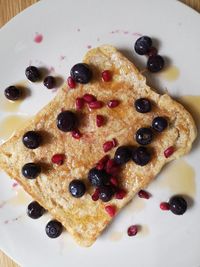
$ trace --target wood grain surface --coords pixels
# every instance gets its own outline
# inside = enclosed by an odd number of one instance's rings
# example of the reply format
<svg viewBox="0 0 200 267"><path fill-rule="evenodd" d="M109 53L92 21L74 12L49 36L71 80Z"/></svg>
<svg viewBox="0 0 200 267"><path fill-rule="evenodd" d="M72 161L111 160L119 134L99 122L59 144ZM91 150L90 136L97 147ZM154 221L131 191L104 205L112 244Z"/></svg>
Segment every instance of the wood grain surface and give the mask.
<svg viewBox="0 0 200 267"><path fill-rule="evenodd" d="M8 21L17 14L29 6L37 2L37 0L0 0L0 27L1 27ZM8 257L2 252L0 250L0 267L18 267L20 266L15 263ZM189 6L195 9L199 12L200 12L200 0L183 0L181 1L185 3ZM25 267L29 267L27 266L22 266Z"/></svg>

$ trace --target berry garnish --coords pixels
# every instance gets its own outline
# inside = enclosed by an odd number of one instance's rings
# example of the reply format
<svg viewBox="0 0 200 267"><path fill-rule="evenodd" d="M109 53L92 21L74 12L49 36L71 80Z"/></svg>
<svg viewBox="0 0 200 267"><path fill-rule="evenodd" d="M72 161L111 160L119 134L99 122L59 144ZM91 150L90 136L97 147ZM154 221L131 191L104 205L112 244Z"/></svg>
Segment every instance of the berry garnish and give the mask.
<svg viewBox="0 0 200 267"><path fill-rule="evenodd" d="M64 132L67 132L75 130L75 129L77 125L77 120L76 116L73 112L69 111L64 111L60 113L57 117L57 125L58 129Z"/></svg>
<svg viewBox="0 0 200 267"><path fill-rule="evenodd" d="M7 87L4 91L4 94L7 99L14 101L18 100L21 96L21 92L20 91L17 87L13 86L11 86Z"/></svg>
<svg viewBox="0 0 200 267"><path fill-rule="evenodd" d="M135 107L138 112L142 113L146 113L151 111L151 103L148 99L144 98L140 98L136 100L135 103Z"/></svg>
<svg viewBox="0 0 200 267"><path fill-rule="evenodd" d="M120 102L117 100L110 100L107 105L109 108L114 108L118 106Z"/></svg>
<svg viewBox="0 0 200 267"><path fill-rule="evenodd" d="M30 203L27 208L27 214L30 218L34 219L38 219L39 218L44 214L45 210L38 202L34 201Z"/></svg>
<svg viewBox="0 0 200 267"><path fill-rule="evenodd" d="M105 120L104 116L100 115L97 115L96 118L96 123L97 127L100 127L104 125L105 121Z"/></svg>
<svg viewBox="0 0 200 267"><path fill-rule="evenodd" d="M150 198L150 194L147 192L143 190L141 190L138 192L138 196L141 198L149 199Z"/></svg>
<svg viewBox="0 0 200 267"><path fill-rule="evenodd" d="M88 105L90 109L98 109L102 108L103 104L103 102L99 101L93 101L95 102L90 102Z"/></svg>
<svg viewBox="0 0 200 267"><path fill-rule="evenodd" d="M114 217L116 213L116 207L112 205L107 205L109 206L105 206L105 208L106 212L111 216L109 217Z"/></svg>
<svg viewBox="0 0 200 267"><path fill-rule="evenodd" d="M77 129L73 131L72 132L72 137L76 139L80 139L82 136L82 135L78 129Z"/></svg>
<svg viewBox="0 0 200 267"><path fill-rule="evenodd" d="M70 182L69 186L69 190L72 196L76 198L80 198L81 197L85 194L86 190L85 184L81 181L79 180L74 180Z"/></svg>
<svg viewBox="0 0 200 267"><path fill-rule="evenodd" d="M113 141L108 141L103 144L103 148L104 152L108 152L110 150L114 147Z"/></svg>
<svg viewBox="0 0 200 267"><path fill-rule="evenodd" d="M122 189L119 189L115 194L115 198L118 199L123 199L126 195L126 191Z"/></svg>
<svg viewBox="0 0 200 267"><path fill-rule="evenodd" d="M171 146L167 148L164 152L164 156L167 158L168 158L173 154L175 150L173 146Z"/></svg>
<svg viewBox="0 0 200 267"><path fill-rule="evenodd" d="M148 164L151 159L151 155L146 147L139 147L133 151L132 156L132 160L138 165L143 166L147 164Z"/></svg>
<svg viewBox="0 0 200 267"><path fill-rule="evenodd" d="M103 71L101 75L102 75L102 78L104 82L109 82L112 78L111 72L108 70L104 70L106 71Z"/></svg>
<svg viewBox="0 0 200 267"><path fill-rule="evenodd" d="M150 56L148 59L147 63L147 67L149 71L154 73L157 72L158 72L163 69L164 65L164 60L160 55L156 55L154 56Z"/></svg>
<svg viewBox="0 0 200 267"><path fill-rule="evenodd" d="M153 119L152 125L153 129L159 132L160 132L164 131L167 127L168 125L168 121L163 117L157 117Z"/></svg>
<svg viewBox="0 0 200 267"><path fill-rule="evenodd" d="M108 174L103 170L98 170L97 168L93 168L89 171L88 176L88 178L91 184L96 187L102 186L107 184L108 183L110 178Z"/></svg>
<svg viewBox="0 0 200 267"><path fill-rule="evenodd" d="M140 128L136 133L135 138L136 136L136 141L141 145L146 145L150 144L153 138L153 133L151 129L149 128Z"/></svg>
<svg viewBox="0 0 200 267"><path fill-rule="evenodd" d="M95 96L91 94L84 94L82 98L83 98L86 103L90 103L96 101L97 100Z"/></svg>
<svg viewBox="0 0 200 267"><path fill-rule="evenodd" d="M67 83L70 88L73 89L76 87L76 83L72 77L70 75L67 79Z"/></svg>
<svg viewBox="0 0 200 267"><path fill-rule="evenodd" d="M55 87L56 85L56 81L54 77L52 76L47 76L44 80L43 84L44 82L44 86L45 86L49 89L51 89Z"/></svg>
<svg viewBox="0 0 200 267"><path fill-rule="evenodd" d="M52 238L56 238L61 235L63 228L62 224L56 220L52 220L48 222L45 229L46 231L46 235L47 233L48 237Z"/></svg>
<svg viewBox="0 0 200 267"><path fill-rule="evenodd" d="M169 202L170 207L170 211L177 215L181 215L184 214L187 209L187 203L185 199L183 197L179 196L175 196L171 198Z"/></svg>
<svg viewBox="0 0 200 267"><path fill-rule="evenodd" d="M125 146L120 146L122 147L118 147L115 153L114 157L114 161L118 164L124 164L128 162L131 158L131 149L129 147Z"/></svg>
<svg viewBox="0 0 200 267"><path fill-rule="evenodd" d="M25 76L26 74L27 79L33 82L35 82L39 80L40 80L40 73L37 67L33 66L28 66L30 67L27 67L25 71Z"/></svg>
<svg viewBox="0 0 200 267"><path fill-rule="evenodd" d="M41 144L42 140L41 136L38 132L34 131L30 131L26 132L23 136L22 141L25 146L30 149L34 149L38 148Z"/></svg>
<svg viewBox="0 0 200 267"><path fill-rule="evenodd" d="M71 70L70 72L71 76L75 81L76 82L83 84L85 84L89 82L91 80L92 76L92 72L88 64L84 63L79 63L75 65L74 65Z"/></svg>
<svg viewBox="0 0 200 267"><path fill-rule="evenodd" d="M84 99L79 97L77 97L75 102L76 106L77 111L78 110L81 110L84 106Z"/></svg>
<svg viewBox="0 0 200 267"><path fill-rule="evenodd" d="M139 39L137 39L134 47L137 54L142 55L144 55L148 53L152 45L152 41L150 37L146 36L144 36L140 37Z"/></svg>
<svg viewBox="0 0 200 267"><path fill-rule="evenodd" d="M96 188L94 193L91 195L93 196L91 196L93 201L97 201L99 198L99 188Z"/></svg>
<svg viewBox="0 0 200 267"><path fill-rule="evenodd" d="M62 165L64 161L65 157L65 155L63 154L57 154L53 155L51 159L52 163L59 165Z"/></svg>
<svg viewBox="0 0 200 267"><path fill-rule="evenodd" d="M138 226L137 225L133 225L129 227L127 231L128 236L135 236L137 234L138 230Z"/></svg>
<svg viewBox="0 0 200 267"><path fill-rule="evenodd" d="M100 186L99 189L99 200L100 198L103 202L107 202L110 201L114 193L113 190L112 186L108 185L103 185L105 186Z"/></svg>
<svg viewBox="0 0 200 267"><path fill-rule="evenodd" d="M25 164L22 168L22 172L23 176L29 179L35 179L41 172L41 168L38 164L32 163L29 163Z"/></svg>
<svg viewBox="0 0 200 267"><path fill-rule="evenodd" d="M160 209L165 210L163 211L167 211L170 210L170 206L169 203L165 202L161 202L160 205Z"/></svg>

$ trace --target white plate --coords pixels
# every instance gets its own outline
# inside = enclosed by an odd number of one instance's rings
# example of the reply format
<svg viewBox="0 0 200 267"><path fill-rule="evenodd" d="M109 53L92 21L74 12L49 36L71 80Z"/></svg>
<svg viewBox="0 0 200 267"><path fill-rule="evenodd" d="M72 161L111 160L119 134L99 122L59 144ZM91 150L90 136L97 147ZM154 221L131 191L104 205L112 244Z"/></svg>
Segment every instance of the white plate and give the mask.
<svg viewBox="0 0 200 267"><path fill-rule="evenodd" d="M134 55L133 46L138 33L146 34L157 40L156 45L159 49L159 53L170 59L170 65L174 65L180 71L180 75L173 81L166 80L163 75L150 75L149 83L156 84L157 88L162 89L167 88L172 95L176 96L200 94L199 66L200 58L199 48L200 40L200 15L177 1L146 0L100 1L49 0L40 2L26 10L12 20L0 30L0 72L1 108L2 110L3 91L6 86L20 82L30 88L31 96L24 100L16 111L11 112L1 111L1 126L0 131L1 137L14 121L12 121L2 128L2 120L9 116L16 115L30 115L34 114L55 95L41 84L33 84L25 82L24 70L30 63L37 66L41 66L55 69L55 73L66 77L72 64L80 61L90 45L94 47L106 43L112 44L127 52L139 67L143 68L146 58ZM166 167L153 184L148 189L152 194L152 198L148 201L136 198L117 218L91 248L82 248L75 244L71 237L66 233L56 240L50 240L46 235L44 229L50 215L43 216L40 220L30 220L25 214L26 206L29 201L17 187L13 189L12 182L5 174L1 173L0 186L0 199L1 203L0 216L0 247L24 267L47 267L64 266L77 267L81 266L94 267L106 266L147 267L196 267L200 266L200 229L199 225L200 219L200 184L199 145L196 141L196 146L188 156L181 160ZM193 206L182 216L176 216L169 212L160 212L159 203L166 200L174 193L184 193L191 196L194 200ZM132 224L140 224L143 228L137 236L131 238L126 235L127 227ZM43 40L39 43L34 42L35 33L42 34ZM194 99L199 98L190 98L190 103Z"/></svg>

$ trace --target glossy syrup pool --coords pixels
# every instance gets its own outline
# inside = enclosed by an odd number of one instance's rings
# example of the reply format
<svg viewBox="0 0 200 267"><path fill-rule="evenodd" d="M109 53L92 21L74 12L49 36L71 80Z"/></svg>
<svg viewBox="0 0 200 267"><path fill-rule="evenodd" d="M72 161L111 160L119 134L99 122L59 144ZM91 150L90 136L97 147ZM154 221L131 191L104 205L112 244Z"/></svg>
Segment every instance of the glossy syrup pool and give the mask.
<svg viewBox="0 0 200 267"><path fill-rule="evenodd" d="M200 95L195 96L189 95L185 95L187 96L180 96L182 97L178 98L178 101L184 105L186 109L190 112L194 119L197 124L200 125Z"/></svg>
<svg viewBox="0 0 200 267"><path fill-rule="evenodd" d="M27 204L28 206L28 204L31 200L31 198L19 185L17 189L15 189L15 193L16 195L8 200L7 203L7 204L16 205L23 205Z"/></svg>
<svg viewBox="0 0 200 267"><path fill-rule="evenodd" d="M180 74L180 73L179 69L175 66L171 66L167 68L165 68L167 69L161 72L161 77L166 80L169 81L173 81L177 80Z"/></svg>

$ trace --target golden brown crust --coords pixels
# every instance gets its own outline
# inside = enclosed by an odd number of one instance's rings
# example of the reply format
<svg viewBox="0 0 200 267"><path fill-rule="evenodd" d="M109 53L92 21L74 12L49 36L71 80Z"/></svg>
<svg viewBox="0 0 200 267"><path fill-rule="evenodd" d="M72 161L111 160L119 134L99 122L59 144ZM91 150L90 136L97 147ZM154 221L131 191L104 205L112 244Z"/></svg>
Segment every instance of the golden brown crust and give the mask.
<svg viewBox="0 0 200 267"><path fill-rule="evenodd" d="M191 148L192 143L196 136L196 128L192 117L182 106L167 95L159 95L146 85L146 80L139 72L135 66L112 46L104 46L90 50L83 61L91 65L94 75L92 82L85 85L78 85L76 89L72 90L65 88L60 89L55 99L40 111L33 120L0 147L0 165L10 176L18 181L28 193L51 213L53 217L59 220L73 236L80 245L90 246L96 239L111 220L104 208L105 204L100 201L91 201L92 188L87 183L87 173L104 154L102 146L105 141L116 138L119 145L137 145L133 137L137 129L143 126L150 126L152 120L155 116L160 115L168 117L170 121L170 125L167 130L156 136L150 146L154 156L151 162L144 167L138 166L132 162L127 163L120 175L120 184L129 192L123 200L112 199L109 204L115 205L118 211L142 188L146 187L153 178L157 175L164 164L187 153ZM56 128L56 118L61 109L75 110L75 99L85 93L91 93L106 104L111 98L120 100L120 105L114 109L108 109L105 104L102 109L89 111L86 106L80 114L80 130L83 136L80 140L73 139L70 133L63 133ZM42 146L34 150L26 149L20 140L27 130L39 130L45 142ZM75 178L83 179L87 184L88 192L80 199L72 198L68 191L68 183ZM43 173L35 180L26 180L21 173L21 167L28 162L39 162L42 166ZM133 106L134 100L140 97L148 97L153 102L153 110L145 115L136 112ZM61 166L55 166L51 164L51 156L57 153L64 153L66 157L65 163ZM113 76L112 82L102 83L100 73L106 69L112 70ZM97 113L106 116L107 122L105 126L97 128L95 121ZM170 158L166 159L163 153L165 149L173 145L177 149ZM112 158L115 148L108 153Z"/></svg>

